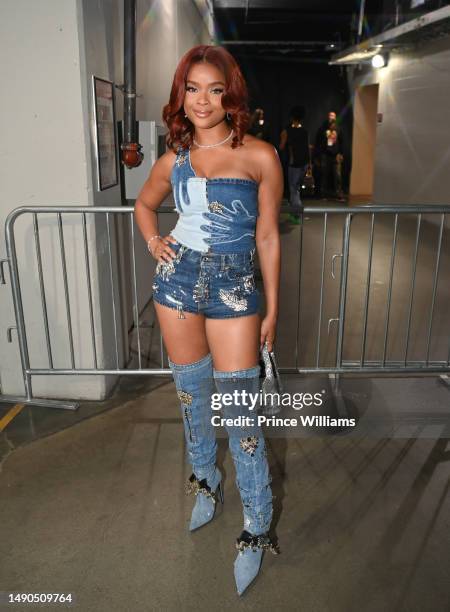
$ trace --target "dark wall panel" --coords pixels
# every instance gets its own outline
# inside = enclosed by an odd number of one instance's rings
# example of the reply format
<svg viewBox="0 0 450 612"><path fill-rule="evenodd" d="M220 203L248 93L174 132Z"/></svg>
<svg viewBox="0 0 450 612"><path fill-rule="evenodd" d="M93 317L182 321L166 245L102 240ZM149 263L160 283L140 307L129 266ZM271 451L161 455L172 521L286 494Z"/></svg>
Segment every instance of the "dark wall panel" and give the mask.
<svg viewBox="0 0 450 612"><path fill-rule="evenodd" d="M345 183L348 184L348 175L350 166L352 111L344 69L323 63L300 63L276 61L257 61L242 57L236 57L246 79L250 96L250 108L263 107L270 132L272 145L278 146L280 133L288 122L290 107L297 105L303 105L306 111L304 123L310 134L310 141L314 143L316 132L330 110L336 110L343 132L346 152L345 159Z"/></svg>

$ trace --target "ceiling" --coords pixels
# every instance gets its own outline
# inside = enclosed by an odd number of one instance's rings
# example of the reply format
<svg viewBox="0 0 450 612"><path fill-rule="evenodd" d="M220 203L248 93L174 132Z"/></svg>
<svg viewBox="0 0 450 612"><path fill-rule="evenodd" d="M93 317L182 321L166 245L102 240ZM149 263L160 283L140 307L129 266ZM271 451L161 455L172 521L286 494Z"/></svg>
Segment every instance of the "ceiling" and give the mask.
<svg viewBox="0 0 450 612"><path fill-rule="evenodd" d="M228 47L233 54L249 58L301 62L327 62L334 53L355 43L358 21L360 0L213 0L212 4L217 27L218 43ZM383 0L372 0L366 3L373 15L381 10Z"/></svg>

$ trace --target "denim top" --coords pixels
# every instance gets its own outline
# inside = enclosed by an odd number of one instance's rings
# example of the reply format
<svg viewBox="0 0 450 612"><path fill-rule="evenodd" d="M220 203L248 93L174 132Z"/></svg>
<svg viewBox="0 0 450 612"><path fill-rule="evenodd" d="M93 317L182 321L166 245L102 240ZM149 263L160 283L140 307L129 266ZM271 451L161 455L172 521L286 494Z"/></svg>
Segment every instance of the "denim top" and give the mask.
<svg viewBox="0 0 450 612"><path fill-rule="evenodd" d="M258 213L258 184L255 180L236 178L211 178L197 177L191 164L190 150L183 150L179 147L171 175L171 180L176 208L179 215L177 223L171 234L178 242L196 251L214 253L238 253L255 249L255 230Z"/></svg>

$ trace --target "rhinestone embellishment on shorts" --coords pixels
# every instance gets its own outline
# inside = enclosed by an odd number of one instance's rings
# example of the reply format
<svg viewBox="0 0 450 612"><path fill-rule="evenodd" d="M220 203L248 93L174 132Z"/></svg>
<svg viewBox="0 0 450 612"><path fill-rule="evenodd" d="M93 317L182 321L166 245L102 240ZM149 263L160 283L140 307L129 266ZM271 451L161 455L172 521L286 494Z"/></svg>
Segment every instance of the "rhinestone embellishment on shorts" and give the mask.
<svg viewBox="0 0 450 612"><path fill-rule="evenodd" d="M166 282L175 272L175 264L179 263L186 249L185 245L181 245L174 259L167 262L158 262L155 272L157 276L158 274Z"/></svg>
<svg viewBox="0 0 450 612"><path fill-rule="evenodd" d="M249 275L247 275L242 278L243 286L245 292L248 293L252 293L255 289L255 283L253 274Z"/></svg>
<svg viewBox="0 0 450 612"><path fill-rule="evenodd" d="M206 302L209 298L209 291L208 280L205 276L200 276L197 281L193 289L193 300L198 303L199 302Z"/></svg>
<svg viewBox="0 0 450 612"><path fill-rule="evenodd" d="M245 311L247 308L247 299L241 296L238 290L228 290L220 289L219 294L221 301L235 312Z"/></svg>
<svg viewBox="0 0 450 612"><path fill-rule="evenodd" d="M174 274L175 270L174 262L172 261L168 261L170 262L158 262L155 272L157 276L158 274L162 279L166 281Z"/></svg>

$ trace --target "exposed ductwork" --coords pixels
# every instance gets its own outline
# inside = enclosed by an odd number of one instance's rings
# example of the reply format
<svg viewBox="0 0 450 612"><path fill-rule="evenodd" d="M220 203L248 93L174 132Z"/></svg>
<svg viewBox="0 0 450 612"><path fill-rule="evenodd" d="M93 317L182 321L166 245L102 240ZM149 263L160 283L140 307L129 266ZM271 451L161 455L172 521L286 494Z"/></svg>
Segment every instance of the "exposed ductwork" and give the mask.
<svg viewBox="0 0 450 612"><path fill-rule="evenodd" d="M121 146L122 152L122 163L126 165L130 169L138 166L142 163L144 156L142 151L142 147L137 141L136 106L136 0L124 0L124 84L123 88L124 100L124 125L123 142Z"/></svg>

